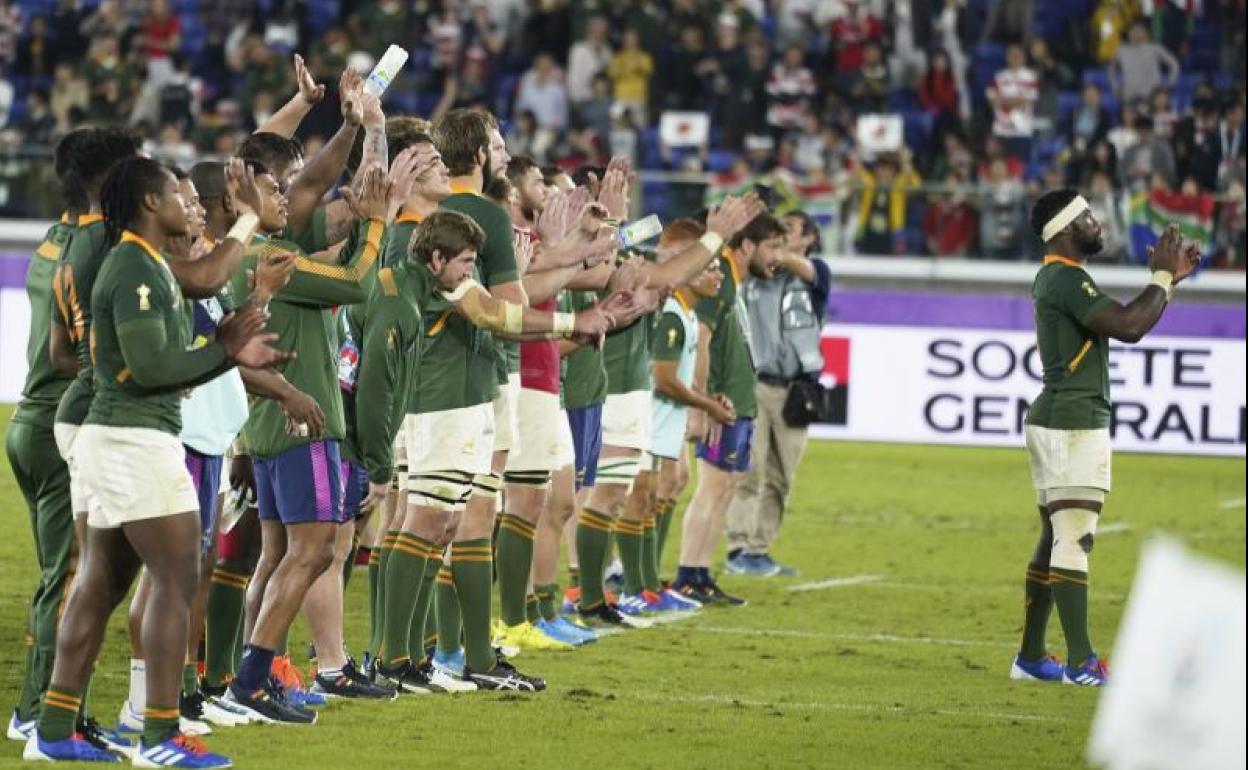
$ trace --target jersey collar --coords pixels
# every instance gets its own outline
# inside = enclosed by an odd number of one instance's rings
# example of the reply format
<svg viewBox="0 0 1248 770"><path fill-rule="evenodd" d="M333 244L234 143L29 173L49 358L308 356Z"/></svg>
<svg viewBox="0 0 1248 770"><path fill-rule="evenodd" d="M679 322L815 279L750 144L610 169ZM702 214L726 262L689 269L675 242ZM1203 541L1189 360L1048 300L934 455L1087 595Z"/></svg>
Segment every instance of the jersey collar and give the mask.
<svg viewBox="0 0 1248 770"><path fill-rule="evenodd" d="M424 217L418 214L412 213L401 213L395 220L395 224L404 223L418 223L423 221Z"/></svg>
<svg viewBox="0 0 1248 770"><path fill-rule="evenodd" d="M450 186L452 194L468 194L478 197L482 197L481 193L475 190L468 184L461 182L451 181Z"/></svg>
<svg viewBox="0 0 1248 770"><path fill-rule="evenodd" d="M725 247L724 252L724 258L728 265L730 273L732 277L734 286L740 286L741 284L739 269L736 262L737 253L734 249Z"/></svg>
<svg viewBox="0 0 1248 770"><path fill-rule="evenodd" d="M677 291L678 292L673 292L672 296L687 315L690 311L692 306L686 303L685 299L682 297L681 292Z"/></svg>
<svg viewBox="0 0 1248 770"><path fill-rule="evenodd" d="M165 260L158 250L149 242L140 235L129 230L125 230L120 239L122 243L130 242L135 243L141 248L155 261L159 264L165 267Z"/></svg>
<svg viewBox="0 0 1248 770"><path fill-rule="evenodd" d="M1062 264L1071 267L1082 269L1085 267L1084 263L1061 255L1053 254L1046 254L1043 259L1043 265L1045 266L1056 263Z"/></svg>

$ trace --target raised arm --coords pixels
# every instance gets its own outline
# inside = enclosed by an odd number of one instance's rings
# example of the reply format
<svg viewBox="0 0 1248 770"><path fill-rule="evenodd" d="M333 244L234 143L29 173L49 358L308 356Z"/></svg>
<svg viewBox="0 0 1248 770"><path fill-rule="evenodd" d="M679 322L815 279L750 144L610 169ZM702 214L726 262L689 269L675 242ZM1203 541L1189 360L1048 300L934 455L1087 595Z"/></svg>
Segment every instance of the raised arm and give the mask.
<svg viewBox="0 0 1248 770"><path fill-rule="evenodd" d="M1176 225L1170 225L1163 234L1157 245L1149 248L1149 265L1153 272L1153 279L1140 294L1125 306L1111 300L1092 309L1083 322L1093 331L1127 343L1139 342L1158 322L1168 302L1174 286L1191 274L1199 264L1201 258L1198 244L1191 242L1184 244Z"/></svg>
<svg viewBox="0 0 1248 770"><path fill-rule="evenodd" d="M316 84L301 55L295 53L294 58L295 79L298 86L298 92L283 106L256 129L256 133L272 133L287 138L293 137L302 121L315 105L323 99L325 92L325 86Z"/></svg>
<svg viewBox="0 0 1248 770"><path fill-rule="evenodd" d="M359 75L349 68L343 74L340 82L343 122L340 128L315 157L309 161L291 183L288 193L288 228L290 232L300 232L307 224L324 196L340 178L359 129L363 122L364 108L361 98L363 92L359 84Z"/></svg>
<svg viewBox="0 0 1248 770"><path fill-rule="evenodd" d="M687 283L699 274L719 252L720 245L730 239L765 208L755 194L751 193L741 198L727 197L720 206L711 211L707 220L707 232L700 240L662 264L648 263L643 270L650 285L662 292L669 292Z"/></svg>

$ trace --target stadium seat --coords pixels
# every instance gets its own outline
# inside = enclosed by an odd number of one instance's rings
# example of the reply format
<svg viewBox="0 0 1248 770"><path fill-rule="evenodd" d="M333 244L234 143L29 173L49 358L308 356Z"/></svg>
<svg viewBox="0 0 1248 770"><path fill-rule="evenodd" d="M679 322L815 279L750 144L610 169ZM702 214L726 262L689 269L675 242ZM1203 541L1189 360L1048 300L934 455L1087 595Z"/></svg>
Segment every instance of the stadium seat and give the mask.
<svg viewBox="0 0 1248 770"><path fill-rule="evenodd" d="M904 140L909 148L916 154L921 154L927 150L933 130L934 121L931 115L925 111L919 110L902 111Z"/></svg>
<svg viewBox="0 0 1248 770"><path fill-rule="evenodd" d="M737 155L731 151L719 150L711 150L708 155L707 166L708 171L714 173L722 173L730 170Z"/></svg>
<svg viewBox="0 0 1248 770"><path fill-rule="evenodd" d="M1110 77L1108 68L1090 68L1083 71L1082 82L1084 86L1094 84L1101 88L1103 95L1107 95L1112 93Z"/></svg>

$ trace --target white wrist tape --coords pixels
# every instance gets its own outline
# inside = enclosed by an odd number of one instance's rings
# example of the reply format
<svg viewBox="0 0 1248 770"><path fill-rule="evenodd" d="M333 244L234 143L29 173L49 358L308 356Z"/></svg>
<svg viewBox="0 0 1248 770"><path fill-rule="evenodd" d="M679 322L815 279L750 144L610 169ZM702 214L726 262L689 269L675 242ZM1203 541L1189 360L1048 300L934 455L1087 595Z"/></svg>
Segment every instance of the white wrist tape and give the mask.
<svg viewBox="0 0 1248 770"><path fill-rule="evenodd" d="M1173 283L1173 275L1170 271L1162 270L1157 270L1152 273L1151 285L1155 285L1163 289L1166 294L1167 302L1172 296L1174 288Z"/></svg>
<svg viewBox="0 0 1248 770"><path fill-rule="evenodd" d="M713 255L718 253L724 242L722 236L713 232L707 232L699 238L699 243Z"/></svg>
<svg viewBox="0 0 1248 770"><path fill-rule="evenodd" d="M236 240L245 247L249 245L257 230L259 223L258 215L248 212L239 216L235 223L228 232L226 238Z"/></svg>
<svg viewBox="0 0 1248 770"><path fill-rule="evenodd" d="M1047 243L1076 219L1085 211L1091 207L1088 202L1083 196L1077 196L1046 223L1042 231L1042 240Z"/></svg>
<svg viewBox="0 0 1248 770"><path fill-rule="evenodd" d="M553 320L553 332L559 335L566 336L570 336L575 330L576 313L570 313L556 312L552 314Z"/></svg>

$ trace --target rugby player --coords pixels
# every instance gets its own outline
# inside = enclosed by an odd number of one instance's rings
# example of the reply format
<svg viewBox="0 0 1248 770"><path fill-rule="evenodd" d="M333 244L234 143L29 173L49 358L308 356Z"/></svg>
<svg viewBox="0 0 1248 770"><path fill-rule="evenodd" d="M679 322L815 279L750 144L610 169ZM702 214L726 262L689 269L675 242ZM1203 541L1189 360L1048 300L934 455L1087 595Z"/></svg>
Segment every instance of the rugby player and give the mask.
<svg viewBox="0 0 1248 770"><path fill-rule="evenodd" d="M1026 439L1042 530L1027 568L1024 635L1010 672L1011 679L1062 682L1073 685L1099 687L1109 682L1108 663L1094 651L1088 632L1089 561L1098 521L1111 480L1109 340L1138 343L1160 319L1175 289L1200 263L1200 245L1182 240L1177 225L1170 225L1148 253L1151 283L1126 306L1103 294L1084 264L1103 250L1102 228L1086 200L1073 189L1063 188L1046 193L1035 203L1030 220L1035 234L1044 242L1046 254L1032 286L1038 349L1043 369L1043 389L1027 412ZM1055 604L1067 642L1066 664L1048 656L1045 641L1047 621Z"/></svg>

